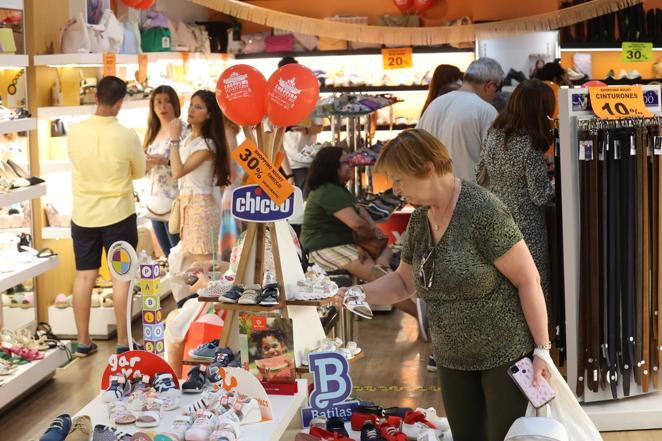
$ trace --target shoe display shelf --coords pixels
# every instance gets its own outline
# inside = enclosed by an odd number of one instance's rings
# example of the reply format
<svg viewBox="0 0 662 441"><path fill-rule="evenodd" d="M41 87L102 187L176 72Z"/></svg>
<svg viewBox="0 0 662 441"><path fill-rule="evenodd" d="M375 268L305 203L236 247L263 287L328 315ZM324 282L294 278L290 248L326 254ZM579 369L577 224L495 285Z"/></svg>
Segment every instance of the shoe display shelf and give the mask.
<svg viewBox="0 0 662 441"><path fill-rule="evenodd" d="M113 307L99 307L91 308L90 317L90 326L89 331L92 338L106 340L112 338L116 332L116 321L115 312ZM51 305L48 309L48 317L53 333L64 338L75 338L77 334L72 307L60 308ZM169 274L162 278L160 285L161 289L160 299L164 299L171 294L171 289L172 278ZM132 318L135 320L141 316L142 308L142 297L139 295L134 295L132 299Z"/></svg>
<svg viewBox="0 0 662 441"><path fill-rule="evenodd" d="M35 321L35 312L34 305L28 308L10 307L3 304L2 309L3 326L9 329L19 329L24 327L28 327Z"/></svg>
<svg viewBox="0 0 662 441"><path fill-rule="evenodd" d="M44 119L54 118L76 116L82 116L93 115L97 105L91 104L90 105L70 106L59 106L41 107L37 109L38 119L46 118ZM149 109L149 99L144 99L134 100L128 99L130 100L125 100L122 106L122 110L139 109Z"/></svg>
<svg viewBox="0 0 662 441"><path fill-rule="evenodd" d="M3 382L0 386L0 412L10 404L25 393L37 386L44 383L54 375L56 369L68 361L67 351L57 348L46 351L44 359L32 362L17 367L11 375L0 377ZM71 349L70 341L61 341L67 348Z"/></svg>
<svg viewBox="0 0 662 441"><path fill-rule="evenodd" d="M293 396L281 395L268 395L274 418L270 421L251 424L241 426L241 441L277 441L281 440L290 423L299 416L299 410L304 404L307 398L308 385L306 380L298 378L297 383L298 392ZM122 431L128 433L142 432L147 431L156 433L169 432L176 417L181 415L182 410L200 398L200 394L182 394L179 408L170 411L161 413L161 421L158 427L146 429L141 429L133 425L120 426ZM113 426L109 420L107 407L103 401L100 394L79 411L76 416L89 415L93 426L99 424Z"/></svg>
<svg viewBox="0 0 662 441"><path fill-rule="evenodd" d="M198 53L188 53L172 51L173 52L161 52L138 54L116 54L116 63L118 66L125 65L138 65L140 55L146 55L148 63L158 62L167 63L171 63L182 62L186 60L215 61L224 61L230 58L229 54L213 53L208 54ZM60 67L89 67L102 66L104 54L100 53L77 53L73 54L61 54L35 55L33 64L37 66Z"/></svg>
<svg viewBox="0 0 662 441"><path fill-rule="evenodd" d="M56 256L45 258L37 258L33 261L28 263L20 263L16 264L12 272L0 274L0 291L4 291L29 279L37 276L56 267L58 264L58 257Z"/></svg>
<svg viewBox="0 0 662 441"><path fill-rule="evenodd" d="M37 120L34 118L20 118L22 119L6 120L0 120L0 134L4 134L8 133L29 131L37 128Z"/></svg>
<svg viewBox="0 0 662 441"><path fill-rule="evenodd" d="M23 187L9 191L5 193L0 193L0 208L24 201L39 198L47 194L46 184L32 185L34 186Z"/></svg>
<svg viewBox="0 0 662 441"><path fill-rule="evenodd" d="M0 9L22 10L24 9L23 0L0 0Z"/></svg>

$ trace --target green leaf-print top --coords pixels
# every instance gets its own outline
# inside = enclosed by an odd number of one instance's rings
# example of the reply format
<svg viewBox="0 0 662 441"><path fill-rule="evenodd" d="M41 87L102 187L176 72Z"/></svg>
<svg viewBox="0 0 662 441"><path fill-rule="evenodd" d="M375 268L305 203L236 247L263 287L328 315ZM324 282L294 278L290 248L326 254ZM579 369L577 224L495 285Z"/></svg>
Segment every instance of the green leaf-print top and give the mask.
<svg viewBox="0 0 662 441"><path fill-rule="evenodd" d="M522 235L503 203L490 192L463 179L461 191L448 228L438 243L434 244L427 217L428 206L419 208L411 215L401 259L412 266L417 295L426 301L431 335L437 363L444 367L461 370L488 370L523 356L533 350L533 342L520 305L518 291L492 263L522 239ZM434 271L431 288L424 287L419 271L421 260L433 247ZM426 268L428 277L432 269L432 263L427 263Z"/></svg>

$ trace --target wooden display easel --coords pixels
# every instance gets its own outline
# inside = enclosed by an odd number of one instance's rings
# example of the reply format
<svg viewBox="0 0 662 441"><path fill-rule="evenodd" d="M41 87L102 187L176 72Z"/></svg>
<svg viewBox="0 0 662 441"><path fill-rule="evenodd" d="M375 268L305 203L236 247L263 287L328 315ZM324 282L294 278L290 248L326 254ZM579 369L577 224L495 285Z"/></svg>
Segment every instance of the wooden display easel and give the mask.
<svg viewBox="0 0 662 441"><path fill-rule="evenodd" d="M218 305L227 312L219 343L220 347L239 347L239 334L235 316L238 311L259 312L281 311L282 316L293 319L294 348L296 367L300 366L306 348L314 348L325 336L316 308L322 302L308 302L294 301L290 304L287 299L292 299L297 286L297 281L305 279L287 220L267 223L249 222L245 237L235 280L235 284L261 284L265 265L265 248L267 227L269 232L276 276L279 286L279 304L272 306L229 304ZM244 134L258 146L272 162L281 149L284 129L279 127L275 132L265 132L261 124L254 130L249 127L243 127Z"/></svg>

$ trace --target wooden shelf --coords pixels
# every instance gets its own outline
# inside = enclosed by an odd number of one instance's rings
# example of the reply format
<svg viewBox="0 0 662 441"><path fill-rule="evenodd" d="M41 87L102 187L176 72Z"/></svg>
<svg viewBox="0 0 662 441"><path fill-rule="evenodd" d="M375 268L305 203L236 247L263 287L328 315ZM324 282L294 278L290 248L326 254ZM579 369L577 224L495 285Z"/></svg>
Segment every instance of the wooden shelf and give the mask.
<svg viewBox="0 0 662 441"><path fill-rule="evenodd" d="M619 52L623 49L614 42L609 43L591 42L587 43L569 43L563 44L559 51L564 52L611 52L609 51ZM654 47L652 51L662 51L662 47Z"/></svg>
<svg viewBox="0 0 662 441"><path fill-rule="evenodd" d="M11 190L5 193L0 193L0 207L5 207L22 201L35 199L46 195L47 191L46 184L41 184Z"/></svg>
<svg viewBox="0 0 662 441"><path fill-rule="evenodd" d="M336 303L336 295L325 299L317 300L287 300L286 303L287 306L313 306L318 307L325 306Z"/></svg>
<svg viewBox="0 0 662 441"><path fill-rule="evenodd" d="M348 362L351 364L364 358L365 356L364 350L349 360L348 358ZM309 372L309 368L306 366L301 366L297 368L296 367L296 372L300 374L310 373Z"/></svg>
<svg viewBox="0 0 662 441"><path fill-rule="evenodd" d="M202 298L198 297L198 301L202 302L213 303L217 303L218 310L219 309L234 311L257 312L266 312L278 310L283 309L285 305L281 303L281 304L270 306L250 305L226 303L222 302L217 299L207 298Z"/></svg>
<svg viewBox="0 0 662 441"><path fill-rule="evenodd" d="M188 359L184 359L182 362L183 365L191 366L202 365L208 365L212 363L209 361L203 361Z"/></svg>
<svg viewBox="0 0 662 441"><path fill-rule="evenodd" d="M279 58L289 56L297 58L302 57L320 57L335 56L358 55L381 55L381 48L366 48L364 49L320 51L283 52L248 54L235 54L233 58L238 59ZM448 45L440 46L421 46L413 47L413 53L461 53L474 52L473 48L469 49L465 49L455 48Z"/></svg>

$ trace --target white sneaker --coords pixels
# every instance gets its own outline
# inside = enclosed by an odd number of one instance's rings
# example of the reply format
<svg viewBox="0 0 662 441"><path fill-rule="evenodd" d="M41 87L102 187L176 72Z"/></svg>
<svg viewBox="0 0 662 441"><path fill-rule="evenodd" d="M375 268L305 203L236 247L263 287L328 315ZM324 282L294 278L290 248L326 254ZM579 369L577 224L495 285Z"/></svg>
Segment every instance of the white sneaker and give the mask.
<svg viewBox="0 0 662 441"><path fill-rule="evenodd" d="M442 434L441 437L436 434L434 430L428 428L427 430L422 431L418 433L417 438L414 438L418 441L439 441L442 436L443 438Z"/></svg>
<svg viewBox="0 0 662 441"><path fill-rule="evenodd" d="M173 436L176 440L181 441L185 441L185 434L187 430L191 427L192 419L193 418L182 415L175 418L172 425L171 430L168 434Z"/></svg>
<svg viewBox="0 0 662 441"><path fill-rule="evenodd" d="M215 415L209 412L205 412L203 413L199 413L190 427L185 433L185 441L208 441L217 420Z"/></svg>
<svg viewBox="0 0 662 441"><path fill-rule="evenodd" d="M420 408L416 408L415 410L424 414L427 421L435 425L436 428L441 431L444 432L450 429L450 427L447 418L438 416L435 408L431 407L426 409Z"/></svg>
<svg viewBox="0 0 662 441"><path fill-rule="evenodd" d="M425 418L425 414L422 412L416 411L407 413L403 422L401 430L410 440L416 440L420 434L432 430L436 436L442 435L442 431L438 428L430 421Z"/></svg>
<svg viewBox="0 0 662 441"><path fill-rule="evenodd" d="M243 425L250 424L259 422L262 420L261 411L257 399L249 398L243 401L239 400L235 403L234 408L235 411L239 417L242 426Z"/></svg>
<svg viewBox="0 0 662 441"><path fill-rule="evenodd" d="M226 420L219 420L215 431L210 435L210 440L215 441L234 441L240 438L240 427L238 421Z"/></svg>

